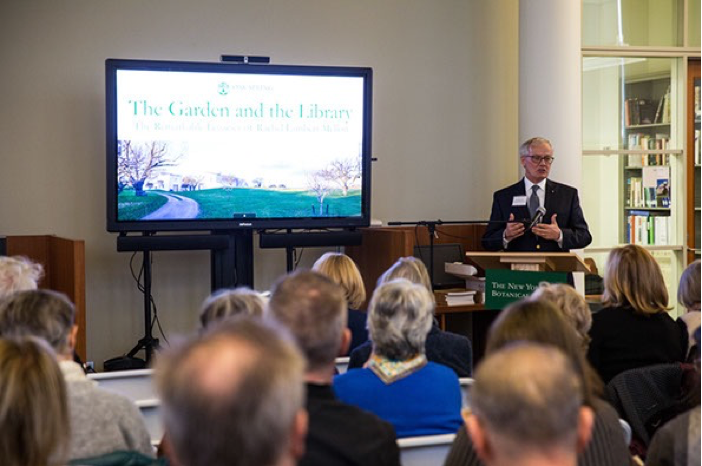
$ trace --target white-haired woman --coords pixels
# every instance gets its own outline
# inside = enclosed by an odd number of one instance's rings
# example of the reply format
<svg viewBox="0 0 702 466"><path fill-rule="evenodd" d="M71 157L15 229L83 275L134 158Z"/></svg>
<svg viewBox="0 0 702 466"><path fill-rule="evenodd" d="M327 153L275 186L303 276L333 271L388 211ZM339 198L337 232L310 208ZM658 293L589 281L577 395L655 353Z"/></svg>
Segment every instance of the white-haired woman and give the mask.
<svg viewBox="0 0 702 466"><path fill-rule="evenodd" d="M434 299L425 287L401 279L385 283L376 289L369 306L368 323L370 338L373 348L371 356L365 368L351 370L335 378L334 387L338 397L344 402L355 405L372 412L394 425L398 437L455 433L461 425L461 394L457 375L450 369L440 364L427 361L425 354L426 337L432 325L434 304Z"/></svg>

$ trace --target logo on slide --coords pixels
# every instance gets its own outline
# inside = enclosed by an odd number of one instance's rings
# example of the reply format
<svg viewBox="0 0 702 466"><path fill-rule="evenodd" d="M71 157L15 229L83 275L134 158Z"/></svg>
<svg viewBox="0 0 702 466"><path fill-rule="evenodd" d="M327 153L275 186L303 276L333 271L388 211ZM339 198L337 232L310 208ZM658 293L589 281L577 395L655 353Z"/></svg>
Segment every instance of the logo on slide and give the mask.
<svg viewBox="0 0 702 466"><path fill-rule="evenodd" d="M230 88L228 84L224 82L223 82L218 85L218 93L221 95L228 95Z"/></svg>

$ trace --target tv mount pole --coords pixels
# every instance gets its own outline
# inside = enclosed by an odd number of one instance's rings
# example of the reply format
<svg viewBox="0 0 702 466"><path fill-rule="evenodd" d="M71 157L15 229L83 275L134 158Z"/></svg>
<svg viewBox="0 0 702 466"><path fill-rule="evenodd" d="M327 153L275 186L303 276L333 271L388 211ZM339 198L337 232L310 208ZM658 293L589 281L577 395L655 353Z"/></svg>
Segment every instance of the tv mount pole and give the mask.
<svg viewBox="0 0 702 466"><path fill-rule="evenodd" d="M143 338L138 341L136 346L128 353L128 357L133 358L141 349L145 349L145 361L148 366L155 350L159 348L159 340L154 338L152 332L152 315L151 286L152 282L151 259L151 250L143 250L143 275L144 281L143 285L144 303L144 316L145 334Z"/></svg>

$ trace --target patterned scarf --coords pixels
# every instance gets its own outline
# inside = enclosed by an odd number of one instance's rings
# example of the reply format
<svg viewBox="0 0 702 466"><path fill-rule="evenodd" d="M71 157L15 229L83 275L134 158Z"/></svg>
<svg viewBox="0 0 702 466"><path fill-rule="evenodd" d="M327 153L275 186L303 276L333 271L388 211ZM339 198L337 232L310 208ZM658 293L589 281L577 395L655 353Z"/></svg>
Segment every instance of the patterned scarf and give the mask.
<svg viewBox="0 0 702 466"><path fill-rule="evenodd" d="M366 366L386 384L388 385L396 381L408 376L424 367L427 363L427 357L423 354L419 354L407 360L393 360L374 354L372 354L370 359Z"/></svg>

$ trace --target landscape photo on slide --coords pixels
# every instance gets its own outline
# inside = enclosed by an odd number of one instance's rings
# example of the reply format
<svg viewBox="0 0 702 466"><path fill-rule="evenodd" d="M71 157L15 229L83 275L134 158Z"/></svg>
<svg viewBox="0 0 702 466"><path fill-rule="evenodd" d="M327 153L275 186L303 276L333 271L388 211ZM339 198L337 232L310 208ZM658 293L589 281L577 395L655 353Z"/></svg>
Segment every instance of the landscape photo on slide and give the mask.
<svg viewBox="0 0 702 466"><path fill-rule="evenodd" d="M362 171L360 147L357 155L325 153L301 157L299 153L287 154L280 144L260 145L254 150L248 150L251 146L224 145L196 138L192 140L142 140L122 139L118 140L117 175L118 221L259 218L361 217L361 189Z"/></svg>

